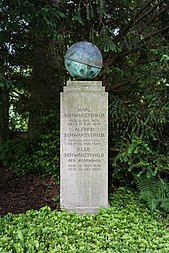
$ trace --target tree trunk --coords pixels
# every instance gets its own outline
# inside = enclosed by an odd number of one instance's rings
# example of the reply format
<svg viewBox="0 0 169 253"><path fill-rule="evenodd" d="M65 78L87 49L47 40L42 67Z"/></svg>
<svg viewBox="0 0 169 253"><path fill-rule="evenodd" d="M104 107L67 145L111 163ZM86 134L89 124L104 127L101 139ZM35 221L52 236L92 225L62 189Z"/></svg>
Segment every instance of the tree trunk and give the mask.
<svg viewBox="0 0 169 253"><path fill-rule="evenodd" d="M54 40L41 38L42 39L38 39L34 45L34 61L32 77L31 98L31 107L28 128L28 136L36 135L42 133L59 128L60 96L60 92L64 83L64 78L63 71L64 67L62 53L63 52L62 43Z"/></svg>
<svg viewBox="0 0 169 253"><path fill-rule="evenodd" d="M8 139L9 131L9 92L6 90L0 90L0 142L3 141L7 140Z"/></svg>

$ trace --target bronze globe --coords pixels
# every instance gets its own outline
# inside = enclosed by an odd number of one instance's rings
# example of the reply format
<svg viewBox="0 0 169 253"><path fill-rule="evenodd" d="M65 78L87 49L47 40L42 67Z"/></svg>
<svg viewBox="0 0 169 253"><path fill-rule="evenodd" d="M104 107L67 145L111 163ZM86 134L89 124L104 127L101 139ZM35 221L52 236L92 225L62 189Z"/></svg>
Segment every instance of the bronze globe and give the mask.
<svg viewBox="0 0 169 253"><path fill-rule="evenodd" d="M84 41L80 41L72 45L68 50L65 55L65 66L70 75L76 79L92 79L96 77L99 73L101 71L103 60L102 55L99 49L93 44L89 42Z"/></svg>

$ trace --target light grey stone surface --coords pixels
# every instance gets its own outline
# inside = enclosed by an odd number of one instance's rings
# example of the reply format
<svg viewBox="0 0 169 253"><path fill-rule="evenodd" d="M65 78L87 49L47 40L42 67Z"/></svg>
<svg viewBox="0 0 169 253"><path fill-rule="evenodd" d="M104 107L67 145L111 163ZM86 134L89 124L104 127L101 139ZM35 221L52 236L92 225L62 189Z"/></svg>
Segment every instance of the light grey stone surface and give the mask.
<svg viewBox="0 0 169 253"><path fill-rule="evenodd" d="M61 203L61 208L64 208L68 211L74 211L81 214L90 213L97 213L101 207L108 207L108 94L102 86L102 81L68 81L66 86L61 94L60 138L61 142L60 144L61 176L61 187L60 191Z"/></svg>

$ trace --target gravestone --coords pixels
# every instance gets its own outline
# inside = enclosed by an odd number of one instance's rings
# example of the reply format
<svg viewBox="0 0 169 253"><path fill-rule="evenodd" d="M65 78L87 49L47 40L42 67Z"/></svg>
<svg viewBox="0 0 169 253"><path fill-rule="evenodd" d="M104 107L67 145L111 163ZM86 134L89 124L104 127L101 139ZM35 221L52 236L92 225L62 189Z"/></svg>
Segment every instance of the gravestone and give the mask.
<svg viewBox="0 0 169 253"><path fill-rule="evenodd" d="M102 86L102 81L68 81L61 94L60 135L61 144L60 142L61 176L61 187L60 191L61 203L61 208L64 208L68 211L74 211L81 214L90 213L97 213L101 207L108 207L108 94Z"/></svg>

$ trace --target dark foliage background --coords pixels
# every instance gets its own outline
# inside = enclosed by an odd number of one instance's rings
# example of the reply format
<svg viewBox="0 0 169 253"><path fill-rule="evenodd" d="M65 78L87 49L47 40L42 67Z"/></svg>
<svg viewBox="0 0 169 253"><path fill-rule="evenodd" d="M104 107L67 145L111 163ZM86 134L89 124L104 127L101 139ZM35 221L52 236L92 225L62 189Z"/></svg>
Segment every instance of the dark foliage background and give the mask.
<svg viewBox="0 0 169 253"><path fill-rule="evenodd" d="M109 187L111 192L113 186L126 185L138 188L142 198L146 200L152 211L158 207L168 210L169 196L169 136L168 132L169 120L168 112L169 108L169 21L169 4L167 0L122 1L86 0L82 1L50 0L39 0L33 1L21 0L15 1L1 0L0 7L1 24L0 29L0 159L3 164L21 174L36 171L42 175L50 174L58 178L59 172L59 94L69 77L64 68L63 57L68 46L80 40L86 40L96 44L101 49L104 59L103 71L99 77L109 94Z"/></svg>

